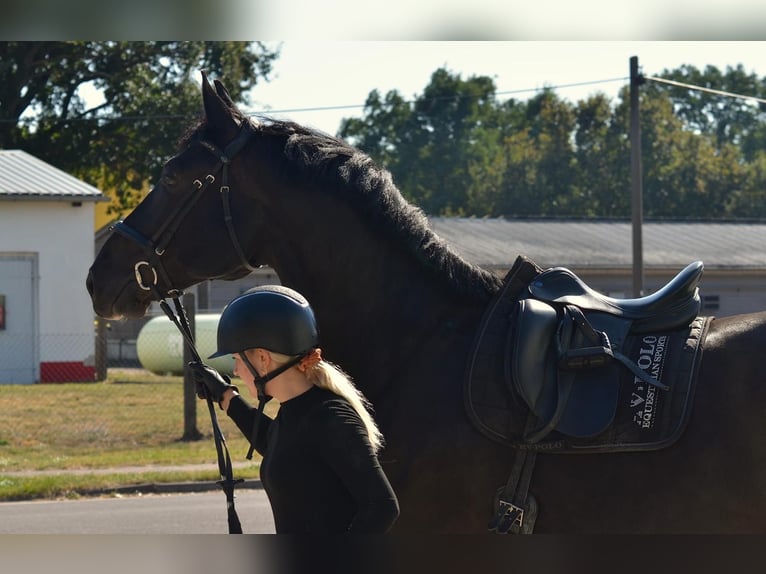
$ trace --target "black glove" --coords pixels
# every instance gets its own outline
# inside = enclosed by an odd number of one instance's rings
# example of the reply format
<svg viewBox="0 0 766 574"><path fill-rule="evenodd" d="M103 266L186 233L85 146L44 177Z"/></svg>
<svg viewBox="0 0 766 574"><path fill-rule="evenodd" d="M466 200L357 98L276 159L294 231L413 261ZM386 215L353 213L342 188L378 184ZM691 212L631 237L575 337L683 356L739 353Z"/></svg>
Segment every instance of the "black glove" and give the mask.
<svg viewBox="0 0 766 574"><path fill-rule="evenodd" d="M220 403L226 390L230 389L238 391L237 387L231 384L229 377L221 374L216 370L211 367L199 362L193 361L189 363L192 376L196 384L196 393L199 398L204 399L210 398L214 401Z"/></svg>

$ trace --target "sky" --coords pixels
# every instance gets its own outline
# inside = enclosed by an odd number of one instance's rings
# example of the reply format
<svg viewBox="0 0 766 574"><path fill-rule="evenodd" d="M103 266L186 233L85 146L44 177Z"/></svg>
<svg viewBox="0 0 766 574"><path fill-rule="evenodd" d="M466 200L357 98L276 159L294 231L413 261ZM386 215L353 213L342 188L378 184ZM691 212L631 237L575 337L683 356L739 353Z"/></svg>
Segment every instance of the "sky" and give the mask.
<svg viewBox="0 0 766 574"><path fill-rule="evenodd" d="M760 0L610 0L553 0L525 2L506 0L328 0L121 0L10 0L5 3L0 25L0 36L10 40L86 39L90 38L138 40L177 39L243 40L258 39L323 41L327 39L362 40L610 40L765 40L764 20L766 5Z"/></svg>
<svg viewBox="0 0 766 574"><path fill-rule="evenodd" d="M251 104L242 109L296 122L336 134L342 118L362 116L365 99L375 88L382 94L394 89L407 99L412 99L423 92L435 70L444 67L466 79L473 75L485 75L494 78L499 98L525 99L544 87L553 87L560 97L576 102L599 90L614 99L620 89L629 82L629 59L636 55L642 73L646 76L659 75L664 70L690 64L702 69L710 64L722 70L741 64L747 72L766 78L766 41L350 41L311 41L289 40L282 42L268 42L269 47L281 46L281 54L274 64L270 82L258 83L251 95Z"/></svg>

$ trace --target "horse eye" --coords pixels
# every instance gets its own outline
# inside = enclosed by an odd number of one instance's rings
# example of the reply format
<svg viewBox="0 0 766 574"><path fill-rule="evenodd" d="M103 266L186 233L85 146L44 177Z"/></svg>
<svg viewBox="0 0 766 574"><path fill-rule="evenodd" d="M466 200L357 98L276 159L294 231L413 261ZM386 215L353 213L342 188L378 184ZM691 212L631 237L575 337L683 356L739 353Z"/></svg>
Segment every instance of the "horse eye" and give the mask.
<svg viewBox="0 0 766 574"><path fill-rule="evenodd" d="M172 174L163 174L161 177L161 184L166 188L172 188L176 186L177 182L177 178Z"/></svg>

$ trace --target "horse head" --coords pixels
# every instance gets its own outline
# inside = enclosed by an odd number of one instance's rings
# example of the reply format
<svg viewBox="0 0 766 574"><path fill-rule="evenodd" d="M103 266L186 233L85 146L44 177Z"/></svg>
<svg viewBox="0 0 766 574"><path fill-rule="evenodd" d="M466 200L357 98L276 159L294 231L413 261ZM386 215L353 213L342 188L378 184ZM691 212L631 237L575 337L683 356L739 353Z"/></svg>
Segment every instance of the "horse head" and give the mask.
<svg viewBox="0 0 766 574"><path fill-rule="evenodd" d="M258 263L250 259L255 253L254 219L259 211L253 208L252 197L235 191L242 176L244 149L250 141L255 126L235 106L223 85L216 80L214 89L203 72L202 90L205 116L182 140L179 152L165 163L159 180L146 197L125 219L112 227L115 232L106 242L91 266L86 282L96 314L110 318L143 316L152 300L176 293L203 280L212 278L235 279L249 273ZM250 214L247 222L235 215L245 211ZM214 257L201 255L214 252Z"/></svg>

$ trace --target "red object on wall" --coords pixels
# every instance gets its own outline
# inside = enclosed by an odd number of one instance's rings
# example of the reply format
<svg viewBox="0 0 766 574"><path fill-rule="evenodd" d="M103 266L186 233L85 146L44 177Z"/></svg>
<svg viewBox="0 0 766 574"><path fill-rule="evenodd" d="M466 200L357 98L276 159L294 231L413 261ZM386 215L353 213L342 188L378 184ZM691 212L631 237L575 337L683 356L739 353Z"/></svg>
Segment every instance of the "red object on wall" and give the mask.
<svg viewBox="0 0 766 574"><path fill-rule="evenodd" d="M85 365L81 362L41 362L40 367L40 383L65 382L91 382L95 380L95 367Z"/></svg>

